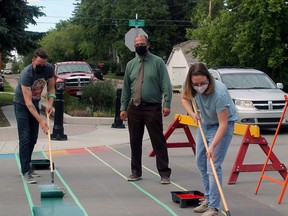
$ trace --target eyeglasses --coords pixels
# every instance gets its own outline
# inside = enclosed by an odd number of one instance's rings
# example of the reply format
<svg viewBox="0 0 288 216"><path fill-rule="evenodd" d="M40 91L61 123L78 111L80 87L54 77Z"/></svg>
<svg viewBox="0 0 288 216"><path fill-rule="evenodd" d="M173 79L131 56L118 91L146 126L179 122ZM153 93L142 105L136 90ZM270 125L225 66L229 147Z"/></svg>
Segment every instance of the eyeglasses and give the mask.
<svg viewBox="0 0 288 216"><path fill-rule="evenodd" d="M148 44L144 43L139 43L141 44L136 44L133 46L137 47L142 46L146 46Z"/></svg>
<svg viewBox="0 0 288 216"><path fill-rule="evenodd" d="M191 85L195 87L199 86L200 87L206 85L210 84L209 83L209 81L205 82L197 83L191 83Z"/></svg>

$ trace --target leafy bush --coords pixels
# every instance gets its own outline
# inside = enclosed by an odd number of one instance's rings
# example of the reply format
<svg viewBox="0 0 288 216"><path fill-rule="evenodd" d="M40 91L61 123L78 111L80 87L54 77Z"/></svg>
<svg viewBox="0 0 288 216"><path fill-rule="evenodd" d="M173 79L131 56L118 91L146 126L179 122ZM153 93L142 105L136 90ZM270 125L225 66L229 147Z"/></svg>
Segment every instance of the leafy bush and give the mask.
<svg viewBox="0 0 288 216"><path fill-rule="evenodd" d="M100 81L92 83L86 86L82 89L82 96L81 101L82 103L87 105L93 112L102 113L103 111L106 113L114 113L115 111L115 105L116 89L117 83L109 79L109 80Z"/></svg>
<svg viewBox="0 0 288 216"><path fill-rule="evenodd" d="M119 76L116 72L114 73L109 72L109 74L108 72L105 76L104 74L104 79L107 78L107 79L122 80L124 79L124 73L121 77L121 73Z"/></svg>
<svg viewBox="0 0 288 216"><path fill-rule="evenodd" d="M83 113L86 109L86 105L82 104L79 100L79 98L75 97L72 96L65 92L64 93L64 113L66 113L72 116L88 116L88 114L84 115ZM78 114L81 113L81 115Z"/></svg>
<svg viewBox="0 0 288 216"><path fill-rule="evenodd" d="M124 71L116 71L115 74L117 76L122 76L123 77L125 73Z"/></svg>

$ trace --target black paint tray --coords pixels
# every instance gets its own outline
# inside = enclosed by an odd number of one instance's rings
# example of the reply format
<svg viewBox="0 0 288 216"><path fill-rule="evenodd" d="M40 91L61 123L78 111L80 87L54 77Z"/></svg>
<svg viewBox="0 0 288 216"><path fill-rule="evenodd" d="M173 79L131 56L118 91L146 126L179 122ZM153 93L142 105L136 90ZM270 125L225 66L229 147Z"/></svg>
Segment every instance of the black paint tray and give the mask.
<svg viewBox="0 0 288 216"><path fill-rule="evenodd" d="M180 208L184 208L188 206L186 205L198 205L200 201L200 199L204 198L204 194L202 192L198 191L173 191L171 192L172 198L172 200L177 203L180 203Z"/></svg>
<svg viewBox="0 0 288 216"><path fill-rule="evenodd" d="M50 160L46 159L34 159L36 160L31 160L31 168L34 170L39 170L50 169ZM53 171L54 169L54 162L53 164Z"/></svg>

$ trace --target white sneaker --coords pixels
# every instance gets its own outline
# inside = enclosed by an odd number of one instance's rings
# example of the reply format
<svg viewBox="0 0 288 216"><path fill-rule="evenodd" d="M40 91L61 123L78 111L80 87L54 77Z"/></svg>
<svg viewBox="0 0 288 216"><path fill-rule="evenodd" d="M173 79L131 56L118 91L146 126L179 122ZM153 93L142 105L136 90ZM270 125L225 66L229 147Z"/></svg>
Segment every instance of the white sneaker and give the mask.
<svg viewBox="0 0 288 216"><path fill-rule="evenodd" d="M205 213L201 215L203 216L218 216L219 215L219 211L217 209L213 208L209 208L208 210L204 212Z"/></svg>
<svg viewBox="0 0 288 216"><path fill-rule="evenodd" d="M170 184L170 178L168 177L163 177L162 179L161 177L160 183L163 184Z"/></svg>
<svg viewBox="0 0 288 216"><path fill-rule="evenodd" d="M200 203L199 203L200 205L199 206L194 208L193 210L195 211L193 212L202 213L208 210L208 208L209 200L205 198L201 199L200 198Z"/></svg>

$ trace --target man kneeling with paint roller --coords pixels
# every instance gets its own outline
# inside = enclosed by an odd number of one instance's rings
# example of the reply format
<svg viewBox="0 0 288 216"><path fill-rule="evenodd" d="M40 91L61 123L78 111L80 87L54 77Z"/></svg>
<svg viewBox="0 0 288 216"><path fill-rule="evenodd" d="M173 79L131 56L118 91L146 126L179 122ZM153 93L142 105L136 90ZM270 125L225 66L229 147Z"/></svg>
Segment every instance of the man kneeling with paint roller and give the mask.
<svg viewBox="0 0 288 216"><path fill-rule="evenodd" d="M196 63L191 66L187 75L183 92L181 98L183 106L187 112L198 125L196 140L196 160L197 166L200 171L201 176L204 187L205 198L198 207L194 208L194 212L203 213L202 216L215 216L219 215L221 197L226 211L229 212L221 189L222 177L222 170L221 165L224 159L233 136L234 124L237 118L237 112L230 95L225 85L219 81L215 80L209 72L203 63ZM197 104L200 112L199 116L196 104Z"/></svg>
<svg viewBox="0 0 288 216"><path fill-rule="evenodd" d="M41 99L41 94L47 82L49 102L47 107L46 105L46 113L51 115L53 102L56 97L55 92L54 70L52 65L47 62L48 56L44 49L39 48L35 51L32 59L32 63L25 67L20 74L18 85L15 90L14 103L14 107L17 123L19 142L19 154L22 174L27 183L32 184L37 182L32 176L40 176L32 170L30 164L33 150L38 138L39 124L46 135L49 127L49 126L45 120L40 117L39 102Z"/></svg>

